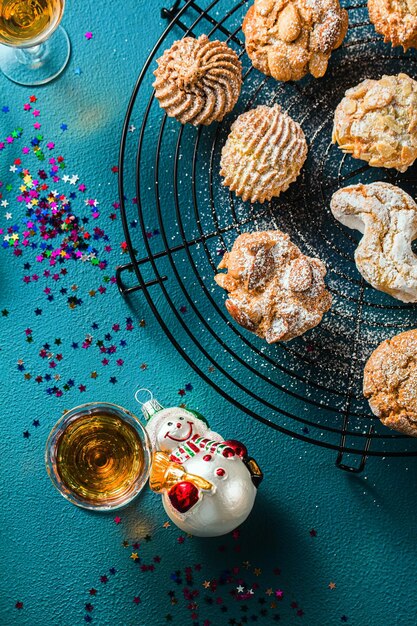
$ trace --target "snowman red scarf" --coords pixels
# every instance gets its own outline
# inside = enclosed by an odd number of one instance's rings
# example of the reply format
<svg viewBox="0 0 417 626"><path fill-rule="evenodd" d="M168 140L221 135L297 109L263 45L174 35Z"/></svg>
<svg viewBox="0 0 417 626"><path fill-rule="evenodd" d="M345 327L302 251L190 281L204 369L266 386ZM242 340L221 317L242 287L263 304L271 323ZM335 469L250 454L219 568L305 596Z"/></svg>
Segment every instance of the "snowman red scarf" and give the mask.
<svg viewBox="0 0 417 626"><path fill-rule="evenodd" d="M170 460L181 465L186 461L202 452L221 455L227 458L234 456L235 452L228 442L215 441L195 433L185 442L184 442L174 450L172 452L170 456Z"/></svg>

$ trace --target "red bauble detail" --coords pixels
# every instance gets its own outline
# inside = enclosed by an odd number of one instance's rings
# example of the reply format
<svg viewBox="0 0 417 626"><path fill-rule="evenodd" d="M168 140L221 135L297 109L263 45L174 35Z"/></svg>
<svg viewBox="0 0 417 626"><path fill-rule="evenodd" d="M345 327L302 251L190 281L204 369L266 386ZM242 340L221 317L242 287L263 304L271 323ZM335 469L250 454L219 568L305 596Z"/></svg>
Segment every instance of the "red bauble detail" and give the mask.
<svg viewBox="0 0 417 626"><path fill-rule="evenodd" d="M237 440L228 440L224 442L228 447L232 448L237 455L241 458L243 458L247 457L247 449L245 445L244 444Z"/></svg>
<svg viewBox="0 0 417 626"><path fill-rule="evenodd" d="M220 477L224 476L226 472L225 471L223 468L218 468L216 471L217 476L221 476Z"/></svg>
<svg viewBox="0 0 417 626"><path fill-rule="evenodd" d="M173 486L168 492L168 496L172 505L178 512L183 513L187 512L190 509L199 501L199 492L197 487L193 483L186 481L182 481Z"/></svg>
<svg viewBox="0 0 417 626"><path fill-rule="evenodd" d="M203 460L209 462L207 461L211 461L212 457L210 454L208 454L204 456L203 459Z"/></svg>
<svg viewBox="0 0 417 626"><path fill-rule="evenodd" d="M230 447L229 447L223 450L223 456L226 458L231 458L235 456L235 451Z"/></svg>

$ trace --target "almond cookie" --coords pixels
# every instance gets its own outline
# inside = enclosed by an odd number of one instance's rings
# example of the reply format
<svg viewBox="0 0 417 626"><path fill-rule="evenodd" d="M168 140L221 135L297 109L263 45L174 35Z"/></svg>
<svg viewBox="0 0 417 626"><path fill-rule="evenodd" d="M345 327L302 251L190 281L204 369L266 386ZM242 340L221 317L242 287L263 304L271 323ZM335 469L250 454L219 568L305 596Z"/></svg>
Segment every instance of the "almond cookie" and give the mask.
<svg viewBox="0 0 417 626"><path fill-rule="evenodd" d="M371 355L365 367L364 374L363 393L368 400L372 411L381 421L385 426L411 436L417 437L417 329L413 329L395 336L381 343Z"/></svg>
<svg viewBox="0 0 417 626"><path fill-rule="evenodd" d="M223 185L227 186L245 200L264 202L278 196L288 188L290 184L296 180L307 156L308 149L304 134L299 124L294 120L276 104L272 107L261 105L239 116L233 124L227 140L222 150L220 174L224 177Z"/></svg>
<svg viewBox="0 0 417 626"><path fill-rule="evenodd" d="M227 273L220 273L215 276L216 283L228 292L226 307L231 316L242 326L270 343L289 340L299 336L319 324L325 312L330 309L332 300L330 293L326 290L324 280L327 269L321 260L305 256L290 240L289 236L277 230L242 234L236 239L230 252L225 254L218 268L227 270Z"/></svg>
<svg viewBox="0 0 417 626"><path fill-rule="evenodd" d="M368 7L370 20L375 26L376 31L384 36L384 42L391 42L393 46L402 46L405 52L410 47L417 47L417 4L416 0L368 0Z"/></svg>
<svg viewBox="0 0 417 626"><path fill-rule="evenodd" d="M254 67L269 76L281 81L299 80L309 73L316 77L322 77L326 71L331 52L342 44L348 25L348 13L340 7L339 0L255 0L245 17L242 28L245 36L246 49Z"/></svg>
<svg viewBox="0 0 417 626"><path fill-rule="evenodd" d="M413 163L417 156L417 82L404 73L392 76L384 76L379 80L366 79L355 87L348 90L335 111L332 141L338 143L343 152L350 153L353 157L367 161L373 167L394 168L404 173Z"/></svg>
<svg viewBox="0 0 417 626"><path fill-rule="evenodd" d="M195 125L208 125L215 121L221 121L227 113L231 111L238 100L242 83L242 69L237 54L222 41L210 41L205 34L198 38L186 37L177 41L157 60L158 67L154 74L156 78L153 84L155 96L166 113L183 124L188 123Z"/></svg>
<svg viewBox="0 0 417 626"><path fill-rule="evenodd" d="M368 185L358 184L341 189L334 194L331 201L331 210L336 219L350 228L359 230L363 236L355 252L355 262L360 273L374 288L387 293L404 302L417 302L417 258L412 251L411 244L417 235L417 206L414 200L400 188L384 182L376 182Z"/></svg>

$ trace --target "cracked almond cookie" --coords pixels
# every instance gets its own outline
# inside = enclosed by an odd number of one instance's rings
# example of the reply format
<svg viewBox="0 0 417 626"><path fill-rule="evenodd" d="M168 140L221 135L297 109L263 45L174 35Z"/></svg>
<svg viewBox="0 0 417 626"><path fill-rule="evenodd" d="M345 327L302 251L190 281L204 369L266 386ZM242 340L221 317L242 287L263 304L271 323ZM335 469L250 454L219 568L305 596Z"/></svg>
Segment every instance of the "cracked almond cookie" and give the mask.
<svg viewBox="0 0 417 626"><path fill-rule="evenodd" d="M335 113L332 140L338 143L343 152L352 154L354 158L362 159L374 167L394 168L404 173L413 163L417 157L417 82L404 73L391 76L384 75L380 80L367 79L345 92L345 96L337 107Z"/></svg>
<svg viewBox="0 0 417 626"><path fill-rule="evenodd" d="M238 324L262 338L271 344L280 341L288 341L303 334L320 323L325 312L330 309L332 301L331 294L327 291L324 280L326 273L326 267L320 259L305 256L296 245L291 242L289 236L280 231L276 230L242 234L236 239L230 252L226 252L217 269L226 269L228 273L220 273L215 276L215 282L229 293L225 304L228 311Z"/></svg>
<svg viewBox="0 0 417 626"><path fill-rule="evenodd" d="M342 44L348 25L348 13L340 7L339 0L255 0L254 5L250 7L245 17L242 28L245 36L246 49L254 67L267 75L281 81L299 80L309 73L318 78L325 74L331 53Z"/></svg>
<svg viewBox="0 0 417 626"><path fill-rule="evenodd" d="M175 42L157 61L158 67L154 73L156 78L153 84L155 95L160 105L170 117L173 117L183 124L189 123L193 125L208 125L215 121L221 121L227 113L231 111L238 100L242 83L242 66L237 54L222 41L210 41L205 34L198 38L186 37Z"/></svg>
<svg viewBox="0 0 417 626"><path fill-rule="evenodd" d="M306 159L308 150L305 136L300 125L296 122L277 104L272 107L261 105L240 115L231 126L231 131L222 150L220 166L220 173L224 178L222 184L228 187L244 200L262 203L266 200L270 200L288 189L289 185L296 180Z"/></svg>
<svg viewBox="0 0 417 626"><path fill-rule="evenodd" d="M368 7L370 20L374 25L377 32L383 36L386 43L391 42L393 46L402 46L405 52L410 47L417 48L417 0L368 0Z"/></svg>
<svg viewBox="0 0 417 626"><path fill-rule="evenodd" d="M372 411L381 421L385 426L410 436L417 437L417 328L399 334L381 343L371 355L365 367L364 374L363 393L368 400Z"/></svg>

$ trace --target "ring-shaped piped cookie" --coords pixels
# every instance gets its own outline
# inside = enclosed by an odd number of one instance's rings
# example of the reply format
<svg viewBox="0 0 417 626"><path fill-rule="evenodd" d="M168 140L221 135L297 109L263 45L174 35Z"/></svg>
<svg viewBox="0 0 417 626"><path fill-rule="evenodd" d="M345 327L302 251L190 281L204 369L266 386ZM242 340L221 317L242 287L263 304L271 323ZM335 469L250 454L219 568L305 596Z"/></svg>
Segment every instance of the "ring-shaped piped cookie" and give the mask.
<svg viewBox="0 0 417 626"><path fill-rule="evenodd" d="M155 89L155 96L166 113L183 124L206 125L221 121L227 113L232 110L238 99L242 85L241 64L237 54L224 42L211 40L204 34L198 38L186 37L177 41L157 60L158 68L154 71L155 79L153 85Z"/></svg>

